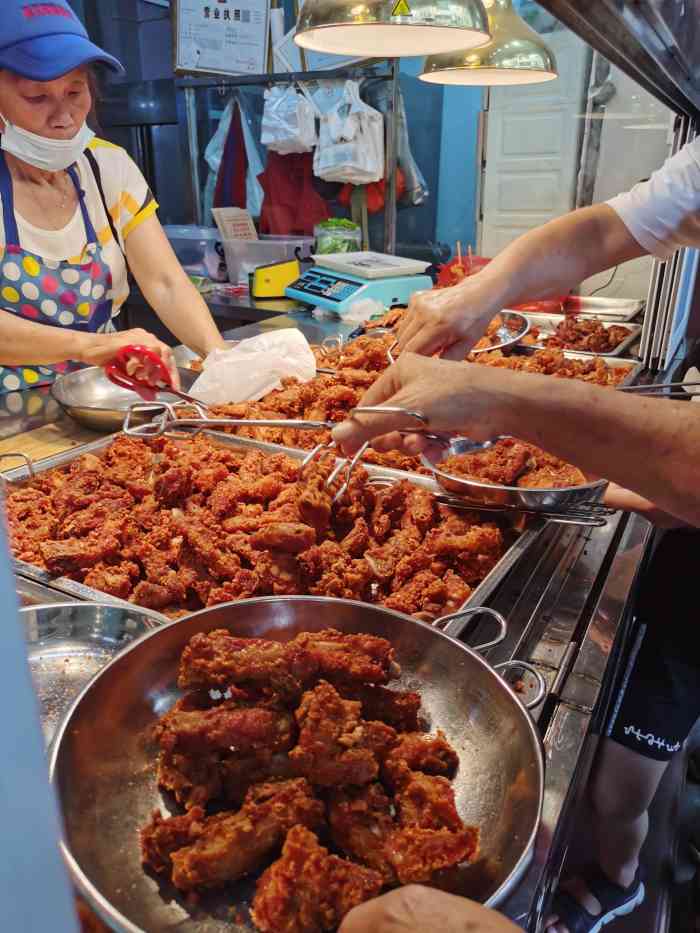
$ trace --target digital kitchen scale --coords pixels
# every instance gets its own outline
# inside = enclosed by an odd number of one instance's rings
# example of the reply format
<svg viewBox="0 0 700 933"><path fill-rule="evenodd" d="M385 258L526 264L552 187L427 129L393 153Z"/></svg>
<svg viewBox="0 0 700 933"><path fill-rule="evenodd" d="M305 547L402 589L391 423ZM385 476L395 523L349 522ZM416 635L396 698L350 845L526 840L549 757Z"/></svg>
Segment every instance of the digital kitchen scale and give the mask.
<svg viewBox="0 0 700 933"><path fill-rule="evenodd" d="M306 270L301 277L285 289L286 296L307 304L333 311L342 316L356 301L369 299L378 301L388 309L398 305L407 305L412 295L417 291L431 289L433 285L432 279L425 272L430 263L371 252L329 254L318 257L315 265Z"/></svg>

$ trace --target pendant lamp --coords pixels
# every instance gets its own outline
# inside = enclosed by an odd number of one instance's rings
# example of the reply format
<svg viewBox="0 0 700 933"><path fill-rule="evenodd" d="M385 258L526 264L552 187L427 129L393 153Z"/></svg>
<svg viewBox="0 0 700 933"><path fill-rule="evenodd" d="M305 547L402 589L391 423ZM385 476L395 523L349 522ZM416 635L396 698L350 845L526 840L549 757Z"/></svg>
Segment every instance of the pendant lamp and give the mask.
<svg viewBox="0 0 700 933"><path fill-rule="evenodd" d="M495 86L532 84L548 81L558 77L557 66L554 56L540 36L517 15L512 6L512 0L484 0L488 15L491 39L487 44L477 49L471 49L443 54L431 55L426 61L421 80L428 82L447 85L464 85Z"/></svg>
<svg viewBox="0 0 700 933"><path fill-rule="evenodd" d="M488 17L482 0L305 0L298 17L295 41L301 47L318 52L376 58L416 56L476 47L489 41Z"/></svg>

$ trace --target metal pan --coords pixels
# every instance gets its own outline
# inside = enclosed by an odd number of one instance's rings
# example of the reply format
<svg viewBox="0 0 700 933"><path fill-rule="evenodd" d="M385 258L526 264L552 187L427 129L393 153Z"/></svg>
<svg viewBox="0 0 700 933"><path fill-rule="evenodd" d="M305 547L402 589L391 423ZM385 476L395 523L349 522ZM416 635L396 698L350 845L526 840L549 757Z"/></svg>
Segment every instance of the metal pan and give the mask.
<svg viewBox="0 0 700 933"><path fill-rule="evenodd" d="M346 633L364 632L390 639L403 672L400 686L419 691L432 729L442 728L461 757L455 787L458 809L466 823L481 827L481 856L477 865L450 872L450 888L494 907L514 890L531 860L542 807L544 766L541 744L536 728L514 693L477 653L439 630L395 612L343 600L306 597L275 597L222 605L163 627L137 641L110 663L83 691L59 728L50 758L50 771L61 802L65 830L63 849L75 883L112 929L134 933L222 933L254 931L246 911L253 893L253 879L230 886L223 895L207 895L193 909L172 887L145 874L139 861L138 830L163 803L156 784L153 749L144 740L153 724L179 696L176 683L180 653L194 634L225 627L238 635L288 641L298 633L331 627ZM241 917L232 927L233 908Z"/></svg>
<svg viewBox="0 0 700 933"><path fill-rule="evenodd" d="M54 603L45 605L27 607L20 610L20 618L25 630L30 671L41 708L41 718L46 744L50 743L63 716L86 684L117 654L132 641L157 627L162 620L145 610L134 607L128 610L103 604L73 603Z"/></svg>
<svg viewBox="0 0 700 933"><path fill-rule="evenodd" d="M51 394L69 416L91 430L104 433L110 433L120 430L129 407L142 400L137 393L118 387L107 378L101 367L89 367L59 376L51 387ZM185 369L179 369L183 390L188 391L195 381L197 374ZM160 393L157 399L174 403L179 400L169 393Z"/></svg>
<svg viewBox="0 0 700 933"><path fill-rule="evenodd" d="M491 484L448 473L440 469L440 462L448 457L486 449L487 444L477 443L467 438L454 437L450 439L440 460L435 463L424 454L420 455L422 463L433 472L436 480L443 489L470 502L502 506L538 512L567 513L601 501L608 484L607 480L587 476L588 482L584 485L562 488L524 488Z"/></svg>
<svg viewBox="0 0 700 933"><path fill-rule="evenodd" d="M569 313L585 318L624 323L632 321L645 308L645 301L641 299L620 299L590 296L579 296L575 297L576 304L571 309ZM533 312L539 313L549 318L559 318L565 316L558 312Z"/></svg>
<svg viewBox="0 0 700 933"><path fill-rule="evenodd" d="M606 330L613 326L624 327L629 333L628 337L623 340L614 350L606 353L600 353L578 350L574 351L586 356L621 357L641 335L642 326L638 324L622 324L618 322L601 322ZM565 316L530 314L525 314L531 326L540 329L544 338L554 335L556 328L561 321L566 320ZM538 349L548 349L543 341L526 345Z"/></svg>
<svg viewBox="0 0 700 933"><path fill-rule="evenodd" d="M486 600L510 571L527 553L535 543L544 527L544 521L534 519L514 540L499 562L473 590L465 604L470 607ZM90 602L104 602L124 608L131 608L132 604L65 577L53 577L44 569L13 558L13 570L18 576L52 588L75 599ZM239 449L254 449L273 454L283 453L301 462L310 452L206 430L205 434L223 445ZM58 467L66 466L86 453L100 454L115 438L105 437L88 444L68 450L42 460L31 468L36 475ZM367 464L365 468L371 480L392 482L406 480L427 489L437 496L442 495L442 489L433 478ZM22 466L1 474L10 482L19 482L30 478L30 466ZM161 621L168 622L168 618L160 613L150 612ZM508 523L508 516L501 516L501 520ZM499 519L490 516L487 520Z"/></svg>

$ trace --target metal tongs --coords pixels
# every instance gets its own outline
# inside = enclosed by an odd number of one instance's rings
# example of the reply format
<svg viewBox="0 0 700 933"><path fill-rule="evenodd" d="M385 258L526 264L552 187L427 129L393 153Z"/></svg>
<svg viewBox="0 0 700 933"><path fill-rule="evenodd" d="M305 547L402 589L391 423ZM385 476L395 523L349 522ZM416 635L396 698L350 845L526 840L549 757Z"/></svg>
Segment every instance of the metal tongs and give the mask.
<svg viewBox="0 0 700 933"><path fill-rule="evenodd" d="M667 398L689 399L699 393L684 391L687 389L700 387L700 382L671 382L667 383L623 386L616 387L618 391L652 397L657 396Z"/></svg>
<svg viewBox="0 0 700 933"><path fill-rule="evenodd" d="M121 387L135 392L148 402L153 402L160 391L177 397L191 404L198 405L198 401L174 386L171 373L161 358L155 351L140 345L129 345L120 349L111 362L105 366L105 372L109 380ZM137 375L138 371L144 372L146 376Z"/></svg>

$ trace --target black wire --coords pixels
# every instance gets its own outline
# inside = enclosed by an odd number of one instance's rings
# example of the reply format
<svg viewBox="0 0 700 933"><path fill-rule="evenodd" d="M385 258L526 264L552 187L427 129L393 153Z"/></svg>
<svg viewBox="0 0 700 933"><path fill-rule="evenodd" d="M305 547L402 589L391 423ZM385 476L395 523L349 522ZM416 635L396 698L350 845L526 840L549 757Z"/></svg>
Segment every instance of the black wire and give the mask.
<svg viewBox="0 0 700 933"><path fill-rule="evenodd" d="M619 265L615 267L609 280L598 288L592 292L586 297L593 297L599 292L611 285L616 275L619 268Z"/></svg>

